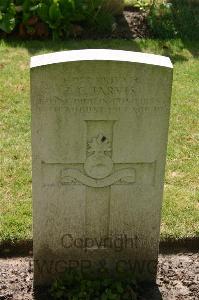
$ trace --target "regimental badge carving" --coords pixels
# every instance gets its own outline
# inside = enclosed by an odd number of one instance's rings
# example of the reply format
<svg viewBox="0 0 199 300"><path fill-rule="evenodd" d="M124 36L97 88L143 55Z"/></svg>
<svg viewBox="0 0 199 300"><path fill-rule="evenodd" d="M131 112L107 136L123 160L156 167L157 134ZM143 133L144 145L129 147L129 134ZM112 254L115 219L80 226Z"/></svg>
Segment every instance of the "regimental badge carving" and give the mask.
<svg viewBox="0 0 199 300"><path fill-rule="evenodd" d="M114 164L111 156L112 150L112 146L110 141L108 137L103 132L99 132L98 134L87 141L87 152L88 154L84 164L84 172L77 169L72 169L70 168L62 170L61 175L61 180L62 184L82 184L91 187L105 187L109 186L113 184L131 184L135 182L136 173L134 168L124 168L120 170L114 170Z"/></svg>
<svg viewBox="0 0 199 300"><path fill-rule="evenodd" d="M130 184L135 182L135 169L131 168L127 168L129 169L123 169L116 171L110 175L105 178L99 179L94 179L86 175L80 171L76 169L64 169L62 172L61 176L61 180L62 184L82 184L91 187L96 187L100 188L101 187L105 187L109 186L113 184Z"/></svg>
<svg viewBox="0 0 199 300"><path fill-rule="evenodd" d="M155 179L156 161L146 162L134 162L127 161L122 163L116 161L116 156L114 150L114 145L118 145L116 130L117 120L85 120L84 126L85 124L84 146L82 150L84 159L76 163L51 163L42 161L43 172L47 175L44 176L44 186L55 186L56 184L67 185L82 185L93 188L99 188L110 187L113 185L132 185L135 183L145 185L155 185ZM50 169L56 167L58 172L50 172ZM122 162L124 158L121 151Z"/></svg>
<svg viewBox="0 0 199 300"><path fill-rule="evenodd" d="M95 179L101 179L106 177L111 174L111 173L113 169L113 164L112 159L106 154L111 151L111 146L109 141L106 136L101 133L98 136L93 138L91 142L88 143L88 153L92 153L91 154L86 160L84 166L85 172L86 170L87 175Z"/></svg>

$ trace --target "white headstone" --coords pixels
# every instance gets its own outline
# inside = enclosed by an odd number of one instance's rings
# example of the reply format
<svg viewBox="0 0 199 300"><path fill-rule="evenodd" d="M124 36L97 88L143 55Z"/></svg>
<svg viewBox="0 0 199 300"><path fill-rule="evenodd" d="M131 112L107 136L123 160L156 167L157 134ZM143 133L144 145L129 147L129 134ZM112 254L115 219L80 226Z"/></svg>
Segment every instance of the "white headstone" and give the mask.
<svg viewBox="0 0 199 300"><path fill-rule="evenodd" d="M156 275L164 175L169 119L172 78L172 65L168 57L126 51L93 49L89 50L67 51L32 57L31 62L32 143L33 167L33 232L34 254L34 275L35 285L47 284L56 276L61 274L65 268L75 268L82 272L87 272L91 275L105 271L111 275L134 273L143 280L154 280Z"/></svg>

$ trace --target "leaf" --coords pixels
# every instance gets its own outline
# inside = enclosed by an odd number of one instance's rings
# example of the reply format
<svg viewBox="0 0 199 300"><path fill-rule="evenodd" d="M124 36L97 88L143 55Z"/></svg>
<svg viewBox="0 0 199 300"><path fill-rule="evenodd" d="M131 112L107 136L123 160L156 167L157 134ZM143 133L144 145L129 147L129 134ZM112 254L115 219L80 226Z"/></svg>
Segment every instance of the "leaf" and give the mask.
<svg viewBox="0 0 199 300"><path fill-rule="evenodd" d="M60 0L59 5L61 11L63 16L66 18L70 18L75 14L79 12L76 10L75 9L75 5L74 1L66 0Z"/></svg>
<svg viewBox="0 0 199 300"><path fill-rule="evenodd" d="M68 0L68 1L71 5L73 9L74 11L75 9L75 1L73 0ZM65 0L65 2L66 2L66 1Z"/></svg>
<svg viewBox="0 0 199 300"><path fill-rule="evenodd" d="M29 11L30 7L30 0L25 0L23 3L23 11L25 12Z"/></svg>
<svg viewBox="0 0 199 300"><path fill-rule="evenodd" d="M40 3L38 7L38 10L37 11L40 18L44 21L48 21L49 17L48 11L49 12L48 6L44 3Z"/></svg>
<svg viewBox="0 0 199 300"><path fill-rule="evenodd" d="M25 11L23 14L23 23L25 23L30 19L31 15L28 11L27 14Z"/></svg>
<svg viewBox="0 0 199 300"><path fill-rule="evenodd" d="M7 7L7 12L10 16L12 16L10 15L15 16L16 12L15 5L12 3L11 2L8 8Z"/></svg>
<svg viewBox="0 0 199 300"><path fill-rule="evenodd" d="M3 15L2 13L2 18L0 22L0 29L1 29L7 33L9 33L14 29L15 25L15 19L12 15L10 18L10 15L6 14Z"/></svg>
<svg viewBox="0 0 199 300"><path fill-rule="evenodd" d="M39 7L39 4L35 5L30 7L30 11L37 11Z"/></svg>
<svg viewBox="0 0 199 300"><path fill-rule="evenodd" d="M51 21L54 22L55 22L61 18L61 12L59 8L59 5L56 3L54 3L50 6L49 11L49 16Z"/></svg>
<svg viewBox="0 0 199 300"><path fill-rule="evenodd" d="M5 12L8 8L10 4L10 0L0 0L0 11Z"/></svg>
<svg viewBox="0 0 199 300"><path fill-rule="evenodd" d="M119 294L122 294L124 290L122 286L121 282L118 282L116 286L116 289Z"/></svg>

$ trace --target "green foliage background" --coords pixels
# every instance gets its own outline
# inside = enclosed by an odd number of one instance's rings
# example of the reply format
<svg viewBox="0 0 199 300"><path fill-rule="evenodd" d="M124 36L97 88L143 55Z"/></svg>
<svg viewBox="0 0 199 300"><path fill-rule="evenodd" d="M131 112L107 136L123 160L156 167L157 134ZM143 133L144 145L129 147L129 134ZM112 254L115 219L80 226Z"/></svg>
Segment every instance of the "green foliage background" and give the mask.
<svg viewBox="0 0 199 300"><path fill-rule="evenodd" d="M124 5L131 6L143 11L147 11L147 20L152 36L165 39L178 37L182 38L195 39L199 40L199 2L196 0L123 0L0 0L0 30L8 34L15 31L24 37L46 37L51 36L55 39L78 35L78 30L87 29L94 31L96 33L107 33L111 32L115 21L115 15L122 12Z"/></svg>
<svg viewBox="0 0 199 300"><path fill-rule="evenodd" d="M199 2L195 0L189 1L191 0L171 0L167 1L163 1L161 4L156 1L153 1L152 6L151 4L150 11L148 17L148 24L154 37L161 38L165 39L178 37L179 38L193 39L199 40Z"/></svg>
<svg viewBox="0 0 199 300"><path fill-rule="evenodd" d="M107 31L111 30L112 23L114 22L114 12L107 8L107 1L103 0L0 0L0 29L5 32L8 33L12 32L19 24L23 24L30 33L35 30L35 24L38 20L48 26L54 38L61 36L67 36L69 33L72 25L80 23L87 27L91 27L95 30L100 31Z"/></svg>

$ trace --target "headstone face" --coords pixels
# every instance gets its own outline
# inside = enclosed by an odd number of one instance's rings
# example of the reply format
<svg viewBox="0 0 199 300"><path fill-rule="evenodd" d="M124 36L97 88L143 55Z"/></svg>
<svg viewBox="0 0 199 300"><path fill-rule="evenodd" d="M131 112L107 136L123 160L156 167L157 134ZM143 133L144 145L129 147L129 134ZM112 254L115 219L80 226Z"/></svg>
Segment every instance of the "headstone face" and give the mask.
<svg viewBox="0 0 199 300"><path fill-rule="evenodd" d="M111 276L133 273L142 280L154 280L156 273L165 164L169 119L171 89L172 83L172 64L168 58L159 56L126 51L108 50L80 50L62 52L33 57L31 61L32 146L33 166L33 231L34 253L34 285L48 284L66 269L76 268L80 272L87 272L90 276L101 275L105 272Z"/></svg>

